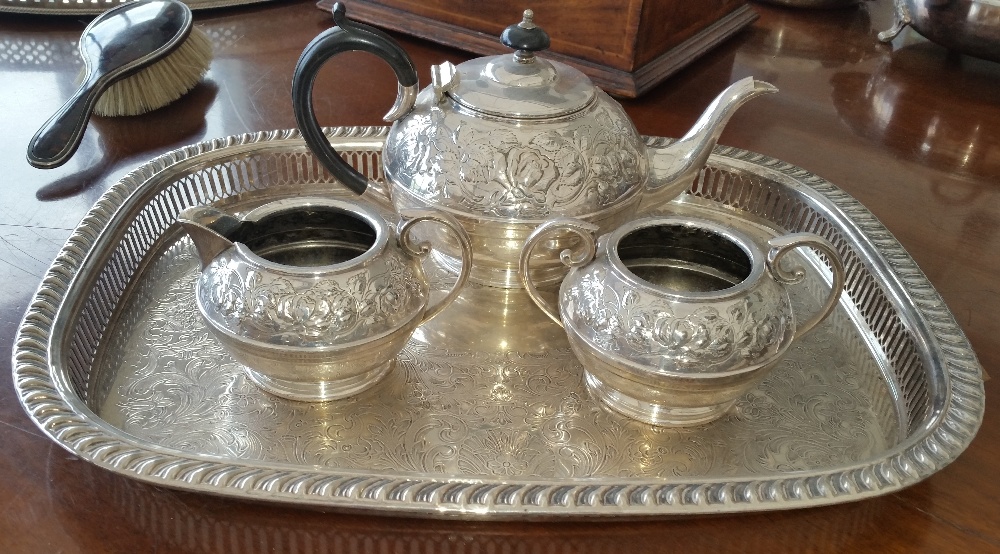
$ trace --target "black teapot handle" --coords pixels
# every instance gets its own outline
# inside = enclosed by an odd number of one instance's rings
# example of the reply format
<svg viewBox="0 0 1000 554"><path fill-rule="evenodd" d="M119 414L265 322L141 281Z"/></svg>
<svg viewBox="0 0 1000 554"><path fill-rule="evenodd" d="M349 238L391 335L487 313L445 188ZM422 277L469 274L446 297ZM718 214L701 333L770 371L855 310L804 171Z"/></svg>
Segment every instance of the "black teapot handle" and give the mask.
<svg viewBox="0 0 1000 554"><path fill-rule="evenodd" d="M412 60L400 46L384 32L367 25L347 20L345 7L339 2L333 6L333 15L336 26L320 34L306 46L299 59L293 75L292 88L293 111L300 131L309 148L325 167L336 178L357 194L363 194L369 186L367 179L341 158L335 149L331 146L317 120L312 101L312 92L319 69L333 56L347 51L363 51L375 54L387 62L396 74L399 84L399 91L395 105L385 117L385 121L394 121L407 113L414 103L417 90L417 74Z"/></svg>

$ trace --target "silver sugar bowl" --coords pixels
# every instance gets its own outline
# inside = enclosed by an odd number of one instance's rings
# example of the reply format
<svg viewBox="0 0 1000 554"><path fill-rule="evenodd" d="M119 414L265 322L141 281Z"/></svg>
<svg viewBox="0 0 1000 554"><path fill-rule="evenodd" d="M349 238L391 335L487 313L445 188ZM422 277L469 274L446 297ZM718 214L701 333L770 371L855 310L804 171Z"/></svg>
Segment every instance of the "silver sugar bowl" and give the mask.
<svg viewBox="0 0 1000 554"><path fill-rule="evenodd" d="M432 318L454 300L466 280L471 263L471 246L465 231L450 216L426 210L405 211L397 225L391 225L370 206L327 198L294 198L270 202L238 218L210 206L193 207L181 213L178 220L194 242L203 267L197 283L196 303L210 330L244 367L247 375L259 387L278 396L300 401L324 401L348 397L373 385L389 372L395 359L416 327ZM432 304L420 259L431 250L427 243L413 241L414 225L429 220L449 230L462 253L462 268L453 289Z"/></svg>
<svg viewBox="0 0 1000 554"><path fill-rule="evenodd" d="M500 41L515 51L510 54L472 59L456 66L448 62L432 67L432 84L420 92L412 60L396 42L380 30L347 19L343 5L336 4L332 13L337 26L317 36L304 50L295 69L292 86L293 108L299 129L312 152L337 179L357 193L391 202L397 211L413 208L438 208L454 216L470 234L476 258L471 277L474 282L509 288L518 288L517 261L525 239L539 224L555 217L576 217L611 230L629 219L640 209L669 201L687 189L706 162L726 122L740 105L776 88L748 77L723 90L683 139L663 147L648 147L621 106L573 67L535 55L551 42L527 10L523 21L506 29ZM366 178L344 162L323 134L312 108L312 91L317 72L329 58L351 49L376 53L394 69L399 82L397 102L384 119L393 123L384 145L382 159L388 187ZM554 256L541 256L532 269L536 282L556 282L566 272ZM435 254L444 267L458 268L458 248L445 237L438 237L445 246ZM554 253L569 245L553 243Z"/></svg>
<svg viewBox="0 0 1000 554"><path fill-rule="evenodd" d="M554 220L541 225L527 240L520 259L519 274L529 295L548 316L565 328L571 347L584 366L586 384L591 394L610 408L629 417L655 425L678 426L706 423L720 417L752 386L765 376L782 358L794 341L806 334L834 310L844 284L844 268L833 245L816 235L799 232L771 239L766 257L756 242L734 230L710 221L675 217L650 217L633 221L595 239L598 228L590 223L569 219ZM823 252L832 265L832 290L819 311L804 323L796 322L786 287L802 280L806 273L801 268L787 269L780 264L785 254L799 246L809 246ZM558 291L558 306L554 306L539 293L528 272L534 247L556 236L571 234L582 239L578 249L562 251L560 260L571 268Z"/></svg>

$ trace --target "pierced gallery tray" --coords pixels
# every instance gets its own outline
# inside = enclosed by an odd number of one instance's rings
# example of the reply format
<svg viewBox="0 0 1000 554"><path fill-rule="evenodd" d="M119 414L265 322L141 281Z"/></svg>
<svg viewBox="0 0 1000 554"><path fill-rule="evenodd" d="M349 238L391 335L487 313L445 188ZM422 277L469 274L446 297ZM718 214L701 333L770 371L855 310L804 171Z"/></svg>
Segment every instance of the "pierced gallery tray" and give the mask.
<svg viewBox="0 0 1000 554"><path fill-rule="evenodd" d="M194 305L193 286L198 267L192 244L173 222L187 206L210 202L237 212L279 197L303 194L349 195L322 170L295 131L279 131L219 139L176 150L145 164L111 188L78 226L44 278L19 330L13 355L14 381L22 404L35 423L60 446L102 468L148 483L242 498L402 515L516 518L675 515L794 508L851 501L894 491L922 480L954 460L975 436L984 412L982 372L972 350L941 298L889 232L860 204L828 182L788 163L733 148L719 148L689 191L664 211L714 218L760 237L799 230L820 233L838 247L847 269L847 288L834 315L794 347L779 367L718 422L681 429L656 428L612 414L590 398L562 330L537 310L524 292L471 286L439 317L418 330L387 378L370 390L348 400L309 404L279 399L257 389L208 332ZM352 164L370 177L382 179L379 158L385 128L333 128L327 133ZM814 276L792 296L807 312L821 302L829 273L820 256L800 255ZM434 281L450 278L430 259L424 265Z"/></svg>

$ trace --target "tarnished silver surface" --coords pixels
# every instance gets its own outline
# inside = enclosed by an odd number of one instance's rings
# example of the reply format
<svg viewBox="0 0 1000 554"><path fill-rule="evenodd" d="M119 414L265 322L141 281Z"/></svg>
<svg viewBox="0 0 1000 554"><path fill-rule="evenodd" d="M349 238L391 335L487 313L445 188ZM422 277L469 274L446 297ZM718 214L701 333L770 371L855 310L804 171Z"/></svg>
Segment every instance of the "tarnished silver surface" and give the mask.
<svg viewBox="0 0 1000 554"><path fill-rule="evenodd" d="M73 454L116 473L155 484L244 498L396 514L501 518L679 515L804 507L850 501L897 490L929 476L958 456L973 438L983 416L982 370L945 304L896 241L862 206L826 181L779 161L735 149L719 149L688 195L666 207L665 213L721 219L752 236L815 231L837 246L847 269L846 293L829 320L794 345L770 375L738 400L732 412L711 424L680 429L656 428L605 411L590 396L562 329L540 314L524 291L470 286L437 318L416 330L392 371L375 387L345 401L307 404L272 397L254 387L199 320L193 297L199 262L193 246L173 223L180 210L201 202L240 212L274 199L307 194L340 194L293 131L225 138L174 151L134 171L103 196L74 233L45 278L21 325L14 349L14 381L23 406L42 431ZM378 155L385 129L329 129L330 139L369 177L380 180ZM790 290L793 310L815 311L829 290L823 279L811 278ZM433 288L452 278L429 260L423 263ZM799 263L821 268L813 254L795 252Z"/></svg>
<svg viewBox="0 0 1000 554"><path fill-rule="evenodd" d="M844 282L843 266L834 247L816 234L802 233L783 235L766 242L770 249L766 257L761 248L764 243L735 229L730 217L715 217L722 222L688 216L652 216L635 220L597 238L595 227L574 219L555 219L540 226L526 241L518 269L527 293L552 320L565 327L570 344L583 366L589 391L609 407L637 420L657 425L678 426L706 423L722 416L752 386L776 366L794 342L810 331L836 308ZM792 249L802 246L817 248L831 261L832 276L830 290L820 310L800 324L793 312L786 287L803 281L804 269L789 270L780 262ZM569 229L584 239L579 251L565 250L560 258L571 269L560 285L557 307L542 299L530 279L529 260L536 244Z"/></svg>
<svg viewBox="0 0 1000 554"><path fill-rule="evenodd" d="M385 375L415 328L431 319L455 299L467 279L472 250L464 230L449 216L431 211L405 212L397 227L389 224L375 207L355 202L319 197L275 199L238 218L211 206L197 206L180 212L177 219L195 245L202 268L196 286L196 305L213 335L245 368L250 379L269 392L292 400L319 401L342 399L370 387ZM415 224L430 220L452 231L463 252L462 271L446 295L432 304L420 261L430 250L431 244L414 245L411 231Z"/></svg>
<svg viewBox="0 0 1000 554"><path fill-rule="evenodd" d="M882 42L888 42L895 38L906 26L911 26L919 33L930 40L950 49L985 59L1000 62L1000 3L996 0L894 0L896 19L892 28L882 32L878 36Z"/></svg>

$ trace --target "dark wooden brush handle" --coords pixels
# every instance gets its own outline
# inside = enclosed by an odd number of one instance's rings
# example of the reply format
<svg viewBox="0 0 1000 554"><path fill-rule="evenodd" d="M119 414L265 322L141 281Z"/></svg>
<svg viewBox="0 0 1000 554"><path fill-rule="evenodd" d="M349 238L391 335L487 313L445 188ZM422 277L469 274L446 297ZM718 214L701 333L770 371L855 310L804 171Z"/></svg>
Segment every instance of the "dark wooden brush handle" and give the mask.
<svg viewBox="0 0 1000 554"><path fill-rule="evenodd" d="M41 126L29 143L26 160L33 166L42 169L51 169L63 165L76 151L81 141L92 111L97 100L104 91L107 85L103 85L99 79L88 78L60 109Z"/></svg>

